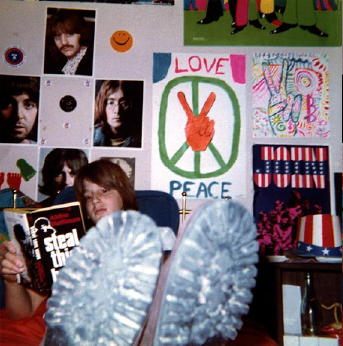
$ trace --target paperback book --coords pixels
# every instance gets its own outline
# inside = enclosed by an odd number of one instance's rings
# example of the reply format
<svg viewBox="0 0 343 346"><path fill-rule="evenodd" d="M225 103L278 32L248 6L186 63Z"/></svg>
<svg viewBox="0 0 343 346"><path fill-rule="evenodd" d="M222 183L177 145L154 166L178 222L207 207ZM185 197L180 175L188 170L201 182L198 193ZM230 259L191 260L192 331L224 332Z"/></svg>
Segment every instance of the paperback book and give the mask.
<svg viewBox="0 0 343 346"><path fill-rule="evenodd" d="M59 271L66 263L71 251L74 247L79 246L81 237L85 234L85 226L79 202L72 202L45 208L4 208L4 216L9 236L17 248L18 253L21 253L25 260L27 271L21 275L20 279L22 284L35 290L42 292L49 291L53 283L56 279Z"/></svg>

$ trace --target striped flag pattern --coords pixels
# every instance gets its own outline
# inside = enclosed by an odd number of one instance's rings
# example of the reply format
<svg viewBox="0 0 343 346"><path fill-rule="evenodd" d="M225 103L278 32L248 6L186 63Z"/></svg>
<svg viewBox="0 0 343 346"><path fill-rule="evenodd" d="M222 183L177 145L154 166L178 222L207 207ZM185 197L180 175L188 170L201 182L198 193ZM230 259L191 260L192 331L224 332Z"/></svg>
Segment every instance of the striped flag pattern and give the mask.
<svg viewBox="0 0 343 346"><path fill-rule="evenodd" d="M328 185L328 147L308 146L281 146L261 145L258 153L260 157L256 157L256 152L254 152L254 172L253 176L255 184L259 187L264 188L268 187L273 182L277 187L282 188L290 187L297 188L310 188L325 189Z"/></svg>
<svg viewBox="0 0 343 346"><path fill-rule="evenodd" d="M300 249L309 254L313 254L315 256L336 256L341 254L341 247L342 237L340 221L337 215L323 214L319 214L315 215L309 215L300 217L297 231L296 240L298 243L298 250Z"/></svg>

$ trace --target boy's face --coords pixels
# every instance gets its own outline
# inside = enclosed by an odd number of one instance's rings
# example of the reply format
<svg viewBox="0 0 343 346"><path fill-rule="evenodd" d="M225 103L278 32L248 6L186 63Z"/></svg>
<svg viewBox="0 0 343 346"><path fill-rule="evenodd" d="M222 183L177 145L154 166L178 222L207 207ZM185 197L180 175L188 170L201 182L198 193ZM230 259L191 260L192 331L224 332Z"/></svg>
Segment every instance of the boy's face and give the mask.
<svg viewBox="0 0 343 346"><path fill-rule="evenodd" d="M27 93L23 93L23 94L12 96L12 100L6 106L1 108L0 111L1 119L12 123L13 127L9 130L13 139L17 142L20 142L26 139L32 130L38 113L38 106L36 102L30 99Z"/></svg>
<svg viewBox="0 0 343 346"><path fill-rule="evenodd" d="M88 180L84 180L83 184L84 190L84 195L85 205L87 213L90 218L95 224L103 217L111 214L116 211L123 209L123 201L118 191L113 189L107 189L92 182Z"/></svg>
<svg viewBox="0 0 343 346"><path fill-rule="evenodd" d="M74 57L80 50L81 47L80 42L81 35L76 33L61 33L54 36L54 41L59 51L65 56L69 59Z"/></svg>

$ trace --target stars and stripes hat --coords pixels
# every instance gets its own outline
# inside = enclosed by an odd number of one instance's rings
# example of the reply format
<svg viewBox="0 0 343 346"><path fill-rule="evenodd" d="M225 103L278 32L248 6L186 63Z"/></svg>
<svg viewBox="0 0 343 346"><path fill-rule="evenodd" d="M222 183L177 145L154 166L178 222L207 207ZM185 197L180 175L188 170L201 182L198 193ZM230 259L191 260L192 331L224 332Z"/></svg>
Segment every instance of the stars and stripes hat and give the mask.
<svg viewBox="0 0 343 346"><path fill-rule="evenodd" d="M342 257L342 234L341 223L337 215L323 214L318 214L316 215L309 215L301 217L298 224L296 239L296 248L294 251L295 254L302 257L314 257L318 256L333 257Z"/></svg>

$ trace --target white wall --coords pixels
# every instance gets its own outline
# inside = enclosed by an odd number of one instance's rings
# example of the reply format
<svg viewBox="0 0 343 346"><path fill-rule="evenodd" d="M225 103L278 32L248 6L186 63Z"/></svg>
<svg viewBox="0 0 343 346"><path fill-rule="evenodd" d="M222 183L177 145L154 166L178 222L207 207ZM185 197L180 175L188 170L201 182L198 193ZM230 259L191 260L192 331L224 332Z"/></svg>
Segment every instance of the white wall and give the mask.
<svg viewBox="0 0 343 346"><path fill-rule="evenodd" d="M55 2L23 2L3 0L0 3L0 31L1 35L0 46L1 55L9 46L19 46L25 53L25 62L17 67L9 66L1 59L0 64L1 74L35 75L42 76L43 85L48 76L43 76L43 60L46 7L62 7L96 9L95 69L90 88L94 88L94 79L123 79L144 80L143 149L132 149L90 148L90 156L92 160L109 153L121 156L136 157L136 189L149 189L151 185L151 170L152 106L152 53L157 52L166 52L247 54L247 91L251 86L251 75L252 55L257 52L326 53L329 58L329 77L331 136L327 139L252 139L251 102L249 91L246 99L247 109L246 128L242 129L246 134L246 152L239 155L245 155L247 168L241 175L242 186L246 187L247 194L239 198L248 208L252 208L253 193L251 148L253 144L265 143L270 144L305 144L326 145L330 146L330 173L342 171L342 142L341 138L342 116L342 47L206 47L183 47L183 1L175 0L175 6L158 6ZM112 33L117 30L127 30L134 36L134 46L128 53L119 54L110 48L109 39ZM0 171L15 170L15 166L8 161L18 156L18 145L11 146L0 144ZM53 105L65 92L66 83L62 83L41 102L40 108L46 112L45 116L51 116L56 110ZM82 92L82 88L77 86L80 103L86 103L90 109L86 123L92 119L93 96L91 97L93 89ZM32 198L37 198L36 181L22 182L22 190L30 194ZM41 144L30 146L28 160L38 167L38 152ZM188 207L193 209L204 200L188 200ZM64 77L77 84L77 77Z"/></svg>

